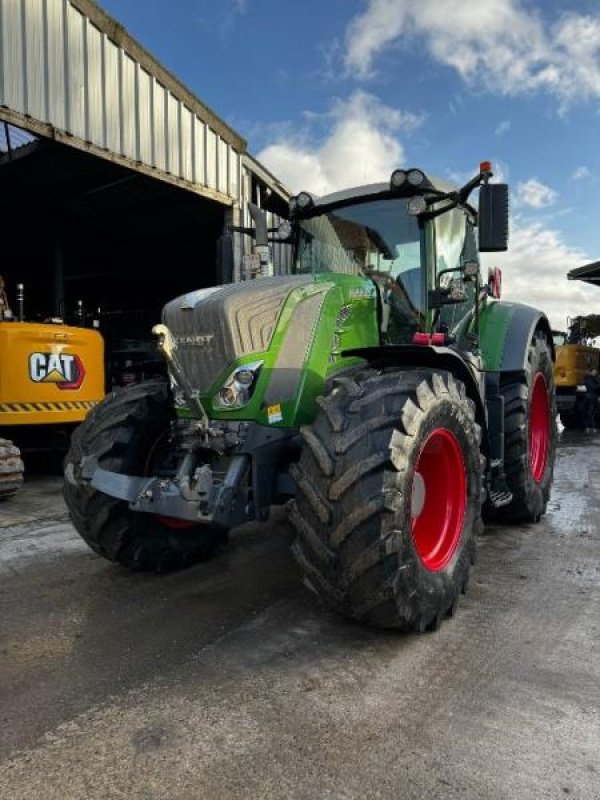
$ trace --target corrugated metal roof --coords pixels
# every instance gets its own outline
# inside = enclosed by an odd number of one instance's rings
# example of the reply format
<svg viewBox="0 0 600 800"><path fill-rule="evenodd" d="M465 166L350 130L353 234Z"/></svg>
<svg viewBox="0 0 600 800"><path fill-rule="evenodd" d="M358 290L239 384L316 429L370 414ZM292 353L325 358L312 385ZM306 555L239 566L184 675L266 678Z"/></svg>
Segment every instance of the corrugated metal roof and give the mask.
<svg viewBox="0 0 600 800"><path fill-rule="evenodd" d="M17 127L5 123L0 125L0 152L3 153L13 152L24 146L37 141L37 137Z"/></svg>
<svg viewBox="0 0 600 800"><path fill-rule="evenodd" d="M0 0L0 120L15 124L35 134L48 137L191 190L228 205L244 203L241 159L246 150L246 141L196 97L127 33L121 25L90 0ZM268 176L269 182L277 193L281 191L277 180ZM251 159L246 165L256 173L260 166Z"/></svg>

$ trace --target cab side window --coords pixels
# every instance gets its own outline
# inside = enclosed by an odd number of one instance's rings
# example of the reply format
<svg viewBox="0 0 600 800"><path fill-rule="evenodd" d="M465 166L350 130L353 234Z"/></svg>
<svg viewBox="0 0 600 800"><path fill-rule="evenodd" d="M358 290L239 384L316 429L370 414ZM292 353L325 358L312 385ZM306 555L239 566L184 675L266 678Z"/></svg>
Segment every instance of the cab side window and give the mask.
<svg viewBox="0 0 600 800"><path fill-rule="evenodd" d="M435 219L436 253L436 268L441 289L455 287L464 292L465 298L462 302L443 306L440 311L439 324L455 335L460 331L474 307L476 299L476 283L475 279L465 281L463 275L464 266L468 263L479 263L477 243L474 226L463 210L455 209ZM457 270L453 272L443 272L450 269Z"/></svg>

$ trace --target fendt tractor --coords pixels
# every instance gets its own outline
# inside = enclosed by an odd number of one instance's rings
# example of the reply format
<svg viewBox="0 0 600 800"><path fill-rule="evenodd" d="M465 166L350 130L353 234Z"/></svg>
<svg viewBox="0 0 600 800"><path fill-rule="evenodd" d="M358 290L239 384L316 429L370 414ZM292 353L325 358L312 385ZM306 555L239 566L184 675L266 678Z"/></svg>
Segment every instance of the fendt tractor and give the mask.
<svg viewBox="0 0 600 800"><path fill-rule="evenodd" d="M554 370L558 413L563 426L569 430L586 428L585 402L587 393L586 378L591 375L596 376L600 375L600 347L594 345L595 338L600 337L600 315L577 316L569 321L568 332L553 331L556 354L556 360Z"/></svg>
<svg viewBox="0 0 600 800"><path fill-rule="evenodd" d="M546 509L552 483L556 434L552 335L546 315L532 307L498 301L499 273L482 282L477 251L505 251L508 237L508 186L490 183L491 165L486 162L473 179L459 190L429 177L419 169L395 170L389 183L364 186L318 198L304 191L291 199L289 219L280 230L293 247L293 273L191 292L168 303L154 332L168 365L169 381L141 383L109 396L75 432L66 462L65 496L76 529L96 552L131 569L166 571L208 556L232 527L247 520L265 520L272 504L288 502L297 537L292 548L309 588L341 613L374 626L422 630L433 629L455 611L460 594L465 592L483 515L501 520L537 522ZM255 213L256 248L264 252L270 231ZM479 212L467 201L479 187Z"/></svg>
<svg viewBox="0 0 600 800"><path fill-rule="evenodd" d="M90 409L104 397L104 365L102 336L97 331L77 325L66 325L61 317L51 318L45 322L25 319L23 285L19 284L17 290L17 312L13 314L0 276L0 499L14 494L23 483L23 456L30 451L47 451L66 452L72 430L83 420Z"/></svg>

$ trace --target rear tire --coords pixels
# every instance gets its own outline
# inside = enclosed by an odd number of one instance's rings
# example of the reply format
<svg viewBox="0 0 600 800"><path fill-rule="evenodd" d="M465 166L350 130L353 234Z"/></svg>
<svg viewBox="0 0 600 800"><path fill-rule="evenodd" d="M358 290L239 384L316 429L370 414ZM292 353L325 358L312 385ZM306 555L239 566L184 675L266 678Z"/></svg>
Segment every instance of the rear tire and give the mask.
<svg viewBox="0 0 600 800"><path fill-rule="evenodd" d="M134 385L110 395L90 413L73 434L70 449L65 460L64 497L76 530L95 552L132 570L164 572L182 568L212 555L218 543L227 537L223 530L176 520L171 521L148 513L131 511L127 502L113 498L93 488L81 475L81 462L85 456L95 456L100 466L119 473L142 476L148 473L149 462L154 446L174 419L172 397L165 381L156 380Z"/></svg>
<svg viewBox="0 0 600 800"><path fill-rule="evenodd" d="M508 505L493 512L494 519L505 521L537 522L545 512L552 485L557 437L556 408L551 350L546 337L540 332L529 346L527 364L524 373L505 381L500 388L505 400L505 472L507 484L513 495L513 501Z"/></svg>
<svg viewBox="0 0 600 800"><path fill-rule="evenodd" d="M305 581L332 609L376 627L424 630L437 628L446 616L453 614L461 592L466 592L470 567L475 555L476 535L480 531L482 466L479 444L480 431L474 417L474 405L466 396L464 385L447 372L422 369L378 373L372 370L336 380L330 394L318 399L319 409L314 424L302 430L304 445L300 461L292 468L298 491L290 516L298 536L292 550L305 575Z"/></svg>
<svg viewBox="0 0 600 800"><path fill-rule="evenodd" d="M24 466L19 449L10 441L6 439L0 438L0 500L7 498L13 495L20 489L23 484L24 476Z"/></svg>

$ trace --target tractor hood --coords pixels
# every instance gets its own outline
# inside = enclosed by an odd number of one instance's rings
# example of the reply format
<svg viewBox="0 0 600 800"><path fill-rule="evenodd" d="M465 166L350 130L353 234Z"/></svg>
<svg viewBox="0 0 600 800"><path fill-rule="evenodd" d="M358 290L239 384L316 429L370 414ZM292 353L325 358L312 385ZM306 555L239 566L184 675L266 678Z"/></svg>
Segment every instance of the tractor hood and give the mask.
<svg viewBox="0 0 600 800"><path fill-rule="evenodd" d="M174 338L177 346L179 360L193 388L201 394L208 391L222 370L237 358L256 352L263 352L269 348L279 314L290 292L299 287L313 282L313 277L308 275L259 278L252 281L198 290L176 298L164 307L162 317Z"/></svg>

